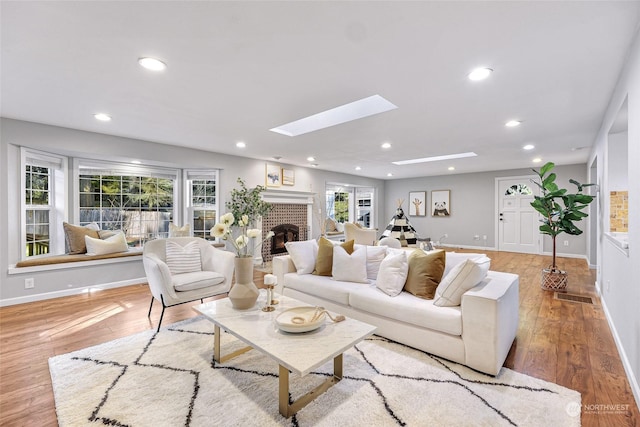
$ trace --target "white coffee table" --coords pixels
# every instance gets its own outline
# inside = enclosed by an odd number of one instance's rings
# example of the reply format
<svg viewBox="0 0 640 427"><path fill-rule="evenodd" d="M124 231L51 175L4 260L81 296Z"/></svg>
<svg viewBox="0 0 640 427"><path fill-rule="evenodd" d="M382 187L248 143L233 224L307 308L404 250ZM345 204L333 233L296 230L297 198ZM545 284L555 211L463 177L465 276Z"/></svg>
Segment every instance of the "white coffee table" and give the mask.
<svg viewBox="0 0 640 427"><path fill-rule="evenodd" d="M377 327L350 318L334 324L328 317L320 328L314 331L300 334L281 332L273 320L283 311L290 308L310 305L289 297L281 296L274 312L263 312L259 306L246 310L235 310L227 298L212 301L196 306L194 310L209 319L215 325L214 346L214 361L222 363L253 348L274 359L279 365L279 411L284 417L289 418L341 379L343 374L343 353L347 350L373 333ZM334 375L323 383L291 404L289 404L289 372L303 376L333 359L334 362ZM220 350L221 342L221 328L250 346L221 357Z"/></svg>

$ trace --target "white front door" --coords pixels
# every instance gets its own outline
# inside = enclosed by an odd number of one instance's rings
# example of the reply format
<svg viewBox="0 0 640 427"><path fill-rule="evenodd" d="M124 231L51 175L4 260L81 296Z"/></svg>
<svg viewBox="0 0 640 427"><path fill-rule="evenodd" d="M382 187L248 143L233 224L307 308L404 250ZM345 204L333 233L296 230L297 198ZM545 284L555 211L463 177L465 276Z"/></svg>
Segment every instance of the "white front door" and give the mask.
<svg viewBox="0 0 640 427"><path fill-rule="evenodd" d="M539 194L538 187L530 181L536 176L524 177L497 179L498 223L498 250L503 251L540 254L539 245L541 237L539 233L539 215L530 204L534 199L534 195Z"/></svg>

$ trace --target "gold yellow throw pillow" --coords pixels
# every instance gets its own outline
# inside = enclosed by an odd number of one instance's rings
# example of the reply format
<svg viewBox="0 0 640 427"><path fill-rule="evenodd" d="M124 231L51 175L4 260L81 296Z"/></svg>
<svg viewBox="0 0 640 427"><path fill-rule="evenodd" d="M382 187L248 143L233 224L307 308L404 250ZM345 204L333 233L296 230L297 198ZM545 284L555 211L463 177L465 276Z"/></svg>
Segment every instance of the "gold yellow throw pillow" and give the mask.
<svg viewBox="0 0 640 427"><path fill-rule="evenodd" d="M99 239L99 234L93 223L86 226L76 226L63 221L63 227L65 234L66 244L68 249L67 253L72 254L83 254L87 252L85 240L85 236L88 236L92 238Z"/></svg>
<svg viewBox="0 0 640 427"><path fill-rule="evenodd" d="M407 279L405 283L404 290L418 297L426 299L433 299L438 285L442 278L445 267L445 251L442 250L426 253L423 250L417 249L411 253L408 259L409 266Z"/></svg>
<svg viewBox="0 0 640 427"><path fill-rule="evenodd" d="M318 254L316 260L315 270L313 272L314 275L327 276L332 276L333 254L333 250L334 244L329 240L323 237L321 237L318 243ZM350 240L339 245L342 246L348 254L352 254L354 250L354 240Z"/></svg>

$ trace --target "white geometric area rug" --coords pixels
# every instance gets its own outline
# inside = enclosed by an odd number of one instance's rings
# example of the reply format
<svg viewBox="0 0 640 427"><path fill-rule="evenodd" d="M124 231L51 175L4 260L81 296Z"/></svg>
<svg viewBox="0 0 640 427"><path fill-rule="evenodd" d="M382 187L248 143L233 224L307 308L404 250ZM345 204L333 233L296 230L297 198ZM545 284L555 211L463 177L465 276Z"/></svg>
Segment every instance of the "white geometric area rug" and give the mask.
<svg viewBox="0 0 640 427"><path fill-rule="evenodd" d="M104 425L127 426L465 426L580 426L579 410L581 398L578 392L504 368L498 377L487 376L462 366L375 336L360 343L344 354L344 378L291 418L286 420L278 412L278 364L255 349L222 364L213 363L213 324L201 316L165 327L158 333L148 331L64 355L54 357L49 360L59 426L89 426ZM291 398L296 399L323 381L334 370L331 362L317 371L302 377L291 375ZM244 346L229 333L222 336L222 348L225 353Z"/></svg>

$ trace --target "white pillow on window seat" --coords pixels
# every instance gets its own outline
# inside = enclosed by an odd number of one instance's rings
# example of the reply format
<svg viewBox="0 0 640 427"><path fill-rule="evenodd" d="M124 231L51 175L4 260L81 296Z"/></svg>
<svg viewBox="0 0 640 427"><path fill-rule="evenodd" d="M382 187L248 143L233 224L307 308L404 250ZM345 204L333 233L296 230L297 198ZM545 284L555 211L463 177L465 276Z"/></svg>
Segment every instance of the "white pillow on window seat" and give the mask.
<svg viewBox="0 0 640 427"><path fill-rule="evenodd" d="M109 237L103 240L90 237L91 236L85 236L85 242L87 250L87 255L102 255L128 251L128 247L124 233L120 231Z"/></svg>

